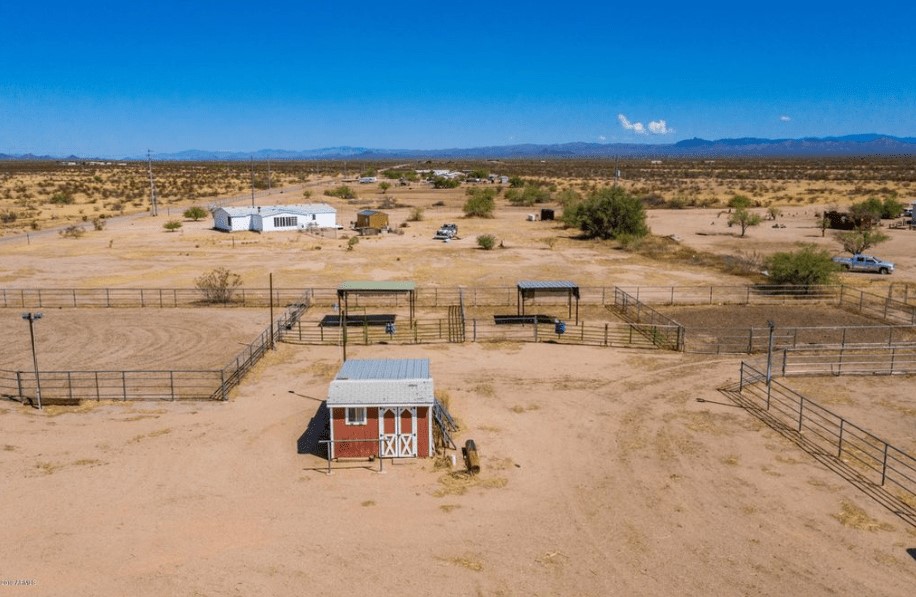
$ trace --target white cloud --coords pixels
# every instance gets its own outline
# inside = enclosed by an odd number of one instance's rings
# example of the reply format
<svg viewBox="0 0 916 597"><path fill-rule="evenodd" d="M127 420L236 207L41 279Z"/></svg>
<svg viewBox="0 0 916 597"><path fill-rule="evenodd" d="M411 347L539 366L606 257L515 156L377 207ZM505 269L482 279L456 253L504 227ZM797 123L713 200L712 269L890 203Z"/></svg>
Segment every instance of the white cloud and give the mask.
<svg viewBox="0 0 916 597"><path fill-rule="evenodd" d="M779 118L779 120L783 122L787 122L791 121L791 117L787 115L781 115Z"/></svg>
<svg viewBox="0 0 916 597"><path fill-rule="evenodd" d="M648 129L640 122L631 122L624 114L618 114L618 119L622 127L627 130L630 130L640 135L649 133L657 135L661 135L670 134L675 132L673 128L669 128L665 120L661 119L654 121L650 121L648 125Z"/></svg>
<svg viewBox="0 0 916 597"><path fill-rule="evenodd" d="M662 119L655 121L650 121L648 127L650 132L654 134L658 134L662 135L672 133L675 131L667 127L666 121Z"/></svg>
<svg viewBox="0 0 916 597"><path fill-rule="evenodd" d="M598 138L599 141L606 141L607 137L603 135L599 135Z"/></svg>
<svg viewBox="0 0 916 597"><path fill-rule="evenodd" d="M631 130L638 134L645 134L645 129L642 123L640 122L631 123L624 114L618 114L618 119L622 127L627 130Z"/></svg>

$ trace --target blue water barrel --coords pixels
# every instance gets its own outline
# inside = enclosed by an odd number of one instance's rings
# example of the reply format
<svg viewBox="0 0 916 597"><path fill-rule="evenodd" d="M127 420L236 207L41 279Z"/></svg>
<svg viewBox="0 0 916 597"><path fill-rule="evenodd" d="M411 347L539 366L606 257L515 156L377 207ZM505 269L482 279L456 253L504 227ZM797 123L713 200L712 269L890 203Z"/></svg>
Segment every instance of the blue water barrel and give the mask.
<svg viewBox="0 0 916 597"><path fill-rule="evenodd" d="M561 335L565 333L566 329L566 323L562 321L558 320L555 323L555 332L557 335Z"/></svg>

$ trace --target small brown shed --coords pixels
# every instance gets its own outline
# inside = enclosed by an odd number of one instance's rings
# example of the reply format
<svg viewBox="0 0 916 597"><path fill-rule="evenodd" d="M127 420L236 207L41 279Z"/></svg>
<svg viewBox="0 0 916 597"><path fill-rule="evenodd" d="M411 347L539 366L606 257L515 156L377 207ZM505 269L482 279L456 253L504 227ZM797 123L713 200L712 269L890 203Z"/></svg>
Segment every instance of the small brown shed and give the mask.
<svg viewBox="0 0 916 597"><path fill-rule="evenodd" d="M381 230L389 227L389 218L387 213L375 210L362 210L357 213L357 218L355 226L356 229L374 229Z"/></svg>

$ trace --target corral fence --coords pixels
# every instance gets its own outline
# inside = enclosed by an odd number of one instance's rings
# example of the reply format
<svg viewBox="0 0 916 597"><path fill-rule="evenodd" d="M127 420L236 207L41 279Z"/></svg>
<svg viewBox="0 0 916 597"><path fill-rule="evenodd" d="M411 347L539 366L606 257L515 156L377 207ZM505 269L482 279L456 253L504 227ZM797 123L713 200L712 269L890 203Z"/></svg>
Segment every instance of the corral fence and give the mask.
<svg viewBox="0 0 916 597"><path fill-rule="evenodd" d="M865 485L867 489L881 488L888 492L884 497L893 501L884 505L916 527L916 459L864 429L827 409L776 380L748 363L741 363L740 380L735 398L743 406L768 422L779 427L780 431L799 441L803 448L820 459L825 458L843 467L844 474L851 475L851 480L860 486Z"/></svg>
<svg viewBox="0 0 916 597"><path fill-rule="evenodd" d="M841 348L850 348L861 345L872 346L884 345L891 346L916 342L916 326L899 326L878 325L874 326L798 327L775 327L773 333L773 350L796 349L818 346L828 346ZM766 353L769 346L769 327L729 328L686 327L685 331L684 346L685 352L711 354Z"/></svg>
<svg viewBox="0 0 916 597"><path fill-rule="evenodd" d="M203 307L266 307L270 305L271 289L249 289L239 288L233 291L229 301L209 301L201 290L189 288L177 289L148 289L114 288L86 289L16 289L0 288L0 308L21 308L25 309L48 308L154 308ZM301 302L304 293L301 289L273 289L273 305L286 305ZM310 291L304 291L307 297Z"/></svg>
<svg viewBox="0 0 916 597"><path fill-rule="evenodd" d="M784 376L807 375L881 375L916 374L916 343L906 345L880 346L826 347L813 349L809 348L784 348L781 355L775 355L780 373Z"/></svg>
<svg viewBox="0 0 916 597"><path fill-rule="evenodd" d="M347 343L355 345L388 344L425 344L465 342L548 342L560 344L623 347L675 349L678 337L677 326L649 324L600 322L592 323L581 321L577 324L567 323L562 334L558 334L555 323L535 323L537 317L530 317L528 322L520 322L510 325L497 324L493 318L462 320L459 332L453 319L416 319L413 324L397 325L387 331L385 327L366 324L347 328ZM343 329L338 326L324 326L318 321L301 319L288 329L282 331L282 341L293 344L314 345L339 345L343 343Z"/></svg>
<svg viewBox="0 0 916 597"><path fill-rule="evenodd" d="M629 321L675 325L681 328L678 350L695 353L718 354L754 353L767 351L769 344L769 328L755 328L687 327L657 310L654 306L759 305L829 304L855 313L885 321L886 325L869 326L797 327L779 328L774 331L773 344L776 349L809 345L837 345L843 347L856 344L893 344L916 342L916 307L894 299L843 286L737 286L681 287L653 287L615 288L613 310Z"/></svg>
<svg viewBox="0 0 916 597"><path fill-rule="evenodd" d="M122 401L167 400L226 400L229 392L275 343L282 332L292 328L308 307L308 296L300 293L299 297L262 333L232 358L226 366L218 370L204 370L147 371L137 370L109 371L39 371L37 380L34 372L0 370L0 395L15 397L37 402L37 388L40 380L42 403L73 403L85 400L118 400Z"/></svg>

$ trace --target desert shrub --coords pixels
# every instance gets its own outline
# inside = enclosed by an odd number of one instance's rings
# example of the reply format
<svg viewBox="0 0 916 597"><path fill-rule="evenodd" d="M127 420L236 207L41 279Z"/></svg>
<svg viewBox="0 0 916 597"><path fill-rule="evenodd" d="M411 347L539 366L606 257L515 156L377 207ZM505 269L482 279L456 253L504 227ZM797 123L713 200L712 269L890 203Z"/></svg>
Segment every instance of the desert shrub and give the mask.
<svg viewBox="0 0 916 597"><path fill-rule="evenodd" d="M568 226L580 229L586 238L599 238L607 240L622 235L643 236L650 232L645 222L646 218L645 209L640 200L620 187L609 187L592 192L587 199L565 208L562 220Z"/></svg>
<svg viewBox="0 0 916 597"><path fill-rule="evenodd" d="M205 209L199 206L194 206L189 208L183 212L183 216L188 219L195 221L197 221L207 216L209 212Z"/></svg>
<svg viewBox="0 0 916 597"><path fill-rule="evenodd" d="M353 199L357 198L357 194L353 189L346 185L341 185L332 189L328 189L324 191L324 195L329 196L335 197L343 199Z"/></svg>
<svg viewBox="0 0 916 597"><path fill-rule="evenodd" d="M302 192L302 194L303 198L308 199L310 199L312 195L312 191L307 189Z"/></svg>
<svg viewBox="0 0 916 597"><path fill-rule="evenodd" d="M5 223L14 223L18 218L18 214L13 211L5 211L0 214L0 222Z"/></svg>
<svg viewBox="0 0 916 597"><path fill-rule="evenodd" d="M471 217L492 218L495 207L495 190L490 188L475 188L467 190L468 198L463 207L463 210L466 217Z"/></svg>
<svg viewBox="0 0 916 597"><path fill-rule="evenodd" d="M92 222L95 231L100 231L104 230L105 226L106 226L107 222L105 218L100 216L93 219Z"/></svg>
<svg viewBox="0 0 916 597"><path fill-rule="evenodd" d="M382 181L384 182L379 183L378 187L384 195L391 187L391 183L390 183L386 181Z"/></svg>
<svg viewBox="0 0 916 597"><path fill-rule="evenodd" d="M52 204L59 205L64 205L73 204L75 200L72 194L65 192L58 192L51 196L50 201Z"/></svg>
<svg viewBox="0 0 916 597"><path fill-rule="evenodd" d="M582 195L569 187L558 192L555 198L560 205L564 207L578 203L582 200Z"/></svg>
<svg viewBox="0 0 916 597"><path fill-rule="evenodd" d="M436 176L431 180L434 189L449 189L456 188L460 185L460 181L454 179Z"/></svg>
<svg viewBox="0 0 916 597"><path fill-rule="evenodd" d="M775 284L812 285L822 285L834 283L838 267L827 250L813 245L806 245L795 251L777 252L770 256L766 263L770 281Z"/></svg>
<svg viewBox="0 0 916 597"><path fill-rule="evenodd" d="M511 176L508 181L511 188L520 188L525 186L525 180L518 176Z"/></svg>
<svg viewBox="0 0 916 597"><path fill-rule="evenodd" d="M354 237L350 237L347 242L347 249L348 251L352 251L359 242L359 237L355 236Z"/></svg>
<svg viewBox="0 0 916 597"><path fill-rule="evenodd" d="M415 207L411 209L407 219L408 222L418 222L424 220L424 212L423 208L419 207Z"/></svg>
<svg viewBox="0 0 916 597"><path fill-rule="evenodd" d="M170 232L174 232L182 227L181 221L177 220L170 220L162 225L164 229Z"/></svg>
<svg viewBox="0 0 916 597"><path fill-rule="evenodd" d="M530 206L539 203L545 203L551 201L551 194L549 190L539 185L530 184L520 188L510 188L505 195L506 199L513 205Z"/></svg>
<svg viewBox="0 0 916 597"><path fill-rule="evenodd" d="M81 226L75 225L71 225L58 232L62 237L67 238L80 239L85 233L85 229Z"/></svg>
<svg viewBox="0 0 916 597"><path fill-rule="evenodd" d="M495 236L491 234L485 234L476 237L477 246L484 250L492 250L496 245L496 240Z"/></svg>
<svg viewBox="0 0 916 597"><path fill-rule="evenodd" d="M236 289L242 285L242 281L239 275L228 270L227 268L220 267L203 274L195 280L195 285L208 302L217 303L226 303L230 302Z"/></svg>

